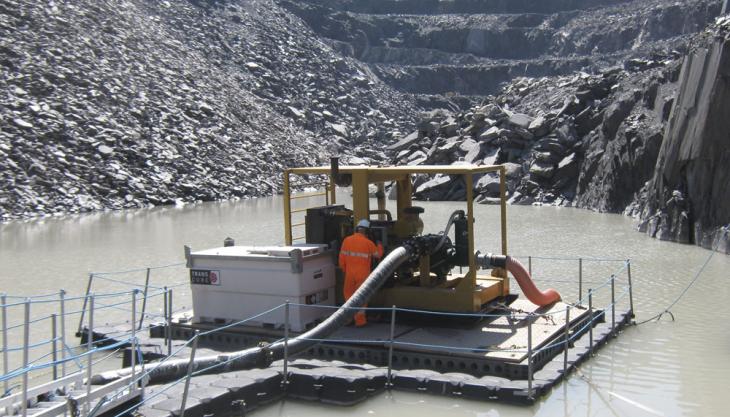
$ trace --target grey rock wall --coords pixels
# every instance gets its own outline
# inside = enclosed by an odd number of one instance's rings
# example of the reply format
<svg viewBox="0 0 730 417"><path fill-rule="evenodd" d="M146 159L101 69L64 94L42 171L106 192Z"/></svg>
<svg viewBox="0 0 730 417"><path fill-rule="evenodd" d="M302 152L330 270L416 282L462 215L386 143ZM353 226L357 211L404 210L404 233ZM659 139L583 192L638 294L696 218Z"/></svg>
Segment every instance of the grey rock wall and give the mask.
<svg viewBox="0 0 730 417"><path fill-rule="evenodd" d="M696 244L730 254L730 18L724 16L718 23L686 58L682 67L681 84L665 133L652 180L647 185L633 211L641 216L640 230L660 239Z"/></svg>
<svg viewBox="0 0 730 417"><path fill-rule="evenodd" d="M545 204L575 206L606 212L622 212L652 176L661 144L663 128L668 118L679 75L681 53L674 52L664 55L655 54L651 60L628 60L622 68L615 68L593 75L582 73L565 77L519 78L505 87L500 95L488 98L481 104L466 111L455 113L436 111L425 114L414 132L390 146L395 164L451 164L507 164L509 171L507 189L512 204ZM429 200L464 199L463 184L442 177L437 179L421 178L416 185L416 197ZM478 201L488 204L500 195L495 177L487 176L476 182L474 189Z"/></svg>
<svg viewBox="0 0 730 417"><path fill-rule="evenodd" d="M657 49L676 48L683 35L699 32L720 12L723 0L617 0L574 1L570 0L463 0L443 1L409 0L405 1L341 0L277 0L281 5L302 18L321 36L338 45L341 50L369 65L380 78L398 90L423 94L457 94L469 96L480 96L498 93L502 84L520 76L536 77L573 74L577 71L596 72L631 58L641 58Z"/></svg>

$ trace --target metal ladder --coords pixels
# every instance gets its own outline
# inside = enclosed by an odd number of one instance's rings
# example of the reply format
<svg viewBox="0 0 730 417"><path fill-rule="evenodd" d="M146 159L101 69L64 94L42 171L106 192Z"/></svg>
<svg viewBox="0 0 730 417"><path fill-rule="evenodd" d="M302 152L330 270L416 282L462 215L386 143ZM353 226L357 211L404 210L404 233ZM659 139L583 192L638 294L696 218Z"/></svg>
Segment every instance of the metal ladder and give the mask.
<svg viewBox="0 0 730 417"><path fill-rule="evenodd" d="M28 389L26 395L25 408L23 402L23 392L0 398L0 416L15 417L49 417L61 415L69 415L73 417L88 417L97 416L123 404L143 397L143 391L147 376L136 383L132 384L139 376L129 375L105 384L88 386L84 380L84 372L80 371L62 378Z"/></svg>
<svg viewBox="0 0 730 417"><path fill-rule="evenodd" d="M305 213L309 209L317 207L317 205L294 209L292 209L292 203L296 200L298 200L321 196L325 196L325 205L330 205L332 182L323 180L309 183L298 184L298 186L305 187L311 187L316 186L320 187L324 186L324 191L320 191L293 195L291 193L289 176L287 172L284 178L284 204L285 224L286 244L289 245L297 241L302 241L306 239L304 232L301 236L294 236L293 232L295 228L300 228L306 226L306 221L302 219L296 223L293 223L293 215L300 213Z"/></svg>

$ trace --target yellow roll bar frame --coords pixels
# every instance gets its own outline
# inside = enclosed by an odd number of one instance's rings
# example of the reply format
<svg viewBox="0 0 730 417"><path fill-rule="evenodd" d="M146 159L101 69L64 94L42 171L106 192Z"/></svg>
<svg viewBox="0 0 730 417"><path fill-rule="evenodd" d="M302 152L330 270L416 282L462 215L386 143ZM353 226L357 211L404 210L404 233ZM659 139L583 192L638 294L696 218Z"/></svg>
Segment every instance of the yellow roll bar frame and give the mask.
<svg viewBox="0 0 730 417"><path fill-rule="evenodd" d="M399 307L427 308L450 311L479 311L484 303L494 298L508 294L508 284L506 270L495 270L492 277L478 277L475 254L474 229L474 178L475 174L498 173L500 178L500 213L502 254L507 255L506 170L502 165L485 166L465 165L455 166L392 166L388 167L368 166L339 166L339 175L351 176L354 219L355 224L362 219L369 219L370 208L369 185L376 184L381 191L383 183L395 181L397 188L397 219L403 218L404 210L412 205L413 188L411 179L413 174L439 174L464 177L466 192L469 256L469 271L455 283L453 282L441 289L447 292L461 294L461 298L457 296L448 297L449 301L444 301L443 295L436 295L434 289L417 287L420 291L413 288L403 289L393 288L381 291L382 297L377 297L373 304L397 302ZM329 179L325 192L329 204L336 204L336 181L329 166L293 168L284 171L284 210L285 240L287 245L293 244L291 194L290 181L292 175L327 175ZM379 210L383 209L379 200Z"/></svg>

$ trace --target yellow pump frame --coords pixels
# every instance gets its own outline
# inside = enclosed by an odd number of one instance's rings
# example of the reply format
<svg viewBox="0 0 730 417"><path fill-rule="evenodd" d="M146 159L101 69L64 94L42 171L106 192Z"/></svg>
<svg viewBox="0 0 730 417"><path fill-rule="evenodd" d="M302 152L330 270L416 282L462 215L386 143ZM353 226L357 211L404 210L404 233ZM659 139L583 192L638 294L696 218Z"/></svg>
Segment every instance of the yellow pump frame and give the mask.
<svg viewBox="0 0 730 417"><path fill-rule="evenodd" d="M369 184L375 184L382 190L385 183L395 182L397 189L397 219L404 219L405 209L412 206L413 189L411 180L413 174L440 174L464 177L466 193L469 257L469 268L466 273L451 277L444 283L435 287L421 286L397 286L381 289L377 295L371 300L370 305L403 307L455 312L476 312L482 310L484 304L495 299L509 294L509 283L506 272L502 269L494 270L491 275L478 274L474 243L474 175L496 172L500 177L501 234L502 254L507 255L506 188L506 167L499 165L491 166L459 165L457 166L397 166L387 167L365 166L339 166L339 175L351 175L351 180L354 220L355 224L362 219L369 219L370 211ZM291 245L294 240L293 234L290 180L291 175L326 175L330 178L325 191L314 195L326 195L328 204L336 204L336 186L331 167L288 168L284 173L284 210L285 240L287 245ZM378 209L382 211L385 207L385 198L378 198Z"/></svg>

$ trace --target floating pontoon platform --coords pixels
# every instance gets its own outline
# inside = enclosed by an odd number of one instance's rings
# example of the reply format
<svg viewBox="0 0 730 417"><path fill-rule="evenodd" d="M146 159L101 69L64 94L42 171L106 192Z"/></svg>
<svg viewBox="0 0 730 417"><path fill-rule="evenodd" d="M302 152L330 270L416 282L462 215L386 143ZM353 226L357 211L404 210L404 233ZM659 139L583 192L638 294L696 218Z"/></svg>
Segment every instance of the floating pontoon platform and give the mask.
<svg viewBox="0 0 730 417"><path fill-rule="evenodd" d="M571 305L568 331L564 323L567 304L561 303L542 309L519 299L505 309L491 311L490 317L465 323L463 318L451 324L434 319L428 320L435 325L423 326L422 314L399 312L402 316L394 330L392 364L389 372L390 323L374 322L363 328L342 327L327 339L295 357L289 358L286 376L282 360L267 368L192 377L185 415L189 417L247 411L276 400L287 397L345 405L355 404L388 388L481 400L530 404L543 395L576 366L630 322L631 311L592 310ZM263 342L270 342L282 338L282 329L238 326L200 337L200 346L215 352L234 351ZM180 414L182 383L156 395L158 388L148 387L146 400L136 413L144 416L167 417ZM220 324L190 323L189 313L175 315L170 328L173 339L189 340L196 330L220 329ZM150 338L139 345L148 360L166 356L165 326L161 324L150 328ZM529 326L532 332L532 361L526 352ZM96 328L94 337L102 338L115 329ZM189 352L183 349L178 354L184 358Z"/></svg>

